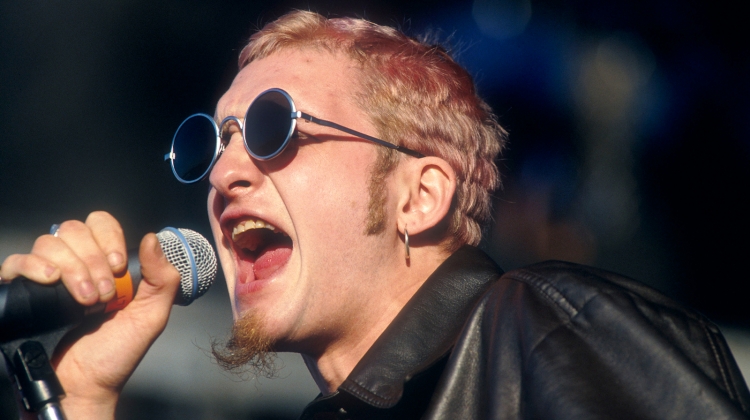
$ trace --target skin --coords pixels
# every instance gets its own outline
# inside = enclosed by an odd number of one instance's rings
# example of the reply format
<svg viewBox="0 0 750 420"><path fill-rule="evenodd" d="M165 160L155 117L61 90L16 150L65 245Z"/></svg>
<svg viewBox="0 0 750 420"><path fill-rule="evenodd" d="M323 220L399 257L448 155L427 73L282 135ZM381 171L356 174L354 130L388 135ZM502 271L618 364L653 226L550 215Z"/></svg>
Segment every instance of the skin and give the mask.
<svg viewBox="0 0 750 420"><path fill-rule="evenodd" d="M53 359L56 372L66 393L61 405L68 418L85 419L113 418L117 399L124 384L150 346L165 327L179 281L179 273L165 258L154 234L148 234L142 240L139 252L143 278L134 300L95 331L85 333L74 342L59 346ZM4 280L22 276L41 283L63 281L79 303L88 304L110 300L113 296L112 291L102 293L107 287L94 288L94 284L105 282L114 283L114 274L125 270L126 246L120 225L110 214L94 211L84 222L70 221L62 223L57 237L45 235L38 238L29 254L10 255L2 264L0 274Z"/></svg>
<svg viewBox="0 0 750 420"><path fill-rule="evenodd" d="M276 342L275 350L301 352L323 392L332 392L344 380L356 363L426 278L421 267L407 267L396 217L397 195L389 196L388 229L383 235L365 235L364 229L369 199L368 184L379 146L319 125L298 121L298 128L304 135L280 156L270 161L254 161L245 150L240 133L236 130L210 176L212 188L208 201L209 216L215 238L220 238L219 253L236 317L246 311L253 311L263 319L265 332ZM216 119L220 121L227 116L242 116L253 99L268 88L282 88L293 98L298 109L362 132L376 134L376 130L349 96L356 86L354 64L346 58L310 50L287 50L251 63L240 72L229 90L218 103ZM231 229L240 221L250 217L264 220L288 234L293 241L293 253L287 264L253 294L236 297L237 278L246 276L231 245ZM389 181L394 189L399 188L393 176Z"/></svg>
<svg viewBox="0 0 750 420"><path fill-rule="evenodd" d="M322 393L330 393L340 385L368 349L434 269L446 258L434 231L448 215L457 180L448 163L436 157L402 159L387 181L386 231L378 235L364 234L367 213L369 172L376 158L376 145L325 127L299 121L300 134L280 156L267 162L255 161L246 153L237 127L211 174L208 211L235 318L250 310L262 318L262 329L275 341L274 350L301 353ZM68 418L112 418L120 390L154 340L165 327L180 275L166 260L153 233L141 242L140 257L144 279L133 302L95 330L85 335L56 355L57 373L68 395L62 402ZM376 130L349 96L356 86L356 69L350 59L319 51L291 49L278 52L244 67L216 107L217 121L229 115L242 116L254 97L273 86L288 91L299 110L375 136ZM42 283L62 280L79 302L87 305L111 299L113 274L124 270L126 249L121 227L110 214L95 211L85 222L63 222L57 238L47 234L39 238L29 254L9 256L0 269L0 276L8 280L20 275ZM287 263L267 279L253 285L251 293L235 295L239 279L247 278L247 268L232 246L231 231L235 224L248 218L261 219L279 228L290 237L294 248ZM404 259L403 229L410 230L411 261Z"/></svg>

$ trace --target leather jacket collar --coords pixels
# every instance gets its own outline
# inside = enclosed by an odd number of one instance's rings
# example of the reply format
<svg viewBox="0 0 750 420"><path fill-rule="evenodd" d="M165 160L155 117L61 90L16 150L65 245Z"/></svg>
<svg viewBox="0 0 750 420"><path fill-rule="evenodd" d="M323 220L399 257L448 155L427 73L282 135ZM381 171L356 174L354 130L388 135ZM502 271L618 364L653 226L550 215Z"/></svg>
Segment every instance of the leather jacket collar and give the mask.
<svg viewBox="0 0 750 420"><path fill-rule="evenodd" d="M421 287L355 367L336 393L325 397L319 397L307 407L306 414L313 414L316 403L330 400L323 404L329 406L334 398L342 399L340 394L345 393L373 407L390 408L397 404L404 393L405 384L418 374L437 364L449 353L475 304L502 272L492 259L475 247L464 246L446 259Z"/></svg>

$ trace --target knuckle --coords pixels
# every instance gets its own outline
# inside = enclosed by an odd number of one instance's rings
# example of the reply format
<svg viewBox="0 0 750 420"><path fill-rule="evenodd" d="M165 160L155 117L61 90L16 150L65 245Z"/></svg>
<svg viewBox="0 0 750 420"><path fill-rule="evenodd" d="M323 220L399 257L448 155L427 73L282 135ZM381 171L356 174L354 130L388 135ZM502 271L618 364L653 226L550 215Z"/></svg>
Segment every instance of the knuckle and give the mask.
<svg viewBox="0 0 750 420"><path fill-rule="evenodd" d="M112 220L113 218L108 212L102 211L96 211L92 212L87 216L86 223L92 222L93 223Z"/></svg>
<svg viewBox="0 0 750 420"><path fill-rule="evenodd" d="M86 270L74 270L67 272L64 278L67 284L74 285L78 285L87 281L91 281L89 274Z"/></svg>
<svg viewBox="0 0 750 420"><path fill-rule="evenodd" d="M86 220L86 225L92 226L96 226L101 229L102 228L106 229L113 233L118 234L122 234L122 229L119 223L112 215L107 212L103 211L96 211L89 214Z"/></svg>
<svg viewBox="0 0 750 420"><path fill-rule="evenodd" d="M21 257L21 254L10 254L12 255L8 255L1 265L10 264L14 261Z"/></svg>
<svg viewBox="0 0 750 420"><path fill-rule="evenodd" d="M88 229L85 224L77 220L69 220L61 223L58 232L62 233L63 232L80 232L84 231Z"/></svg>
<svg viewBox="0 0 750 420"><path fill-rule="evenodd" d="M84 263L90 271L92 275L99 277L111 277L112 275L109 266L103 256L104 255L92 255L83 258Z"/></svg>
<svg viewBox="0 0 750 420"><path fill-rule="evenodd" d="M46 248L48 246L57 239L53 235L45 234L37 237L32 248L32 252L37 251L40 249Z"/></svg>
<svg viewBox="0 0 750 420"><path fill-rule="evenodd" d="M19 264L19 260L23 258L23 255L19 254L13 254L6 257L6 258L0 265L0 267L4 266L7 268L11 268L16 266Z"/></svg>
<svg viewBox="0 0 750 420"><path fill-rule="evenodd" d="M100 210L98 211L94 211L90 213L86 219L86 224L92 223L97 224L107 224L119 227L119 224L115 218L110 214L105 211Z"/></svg>

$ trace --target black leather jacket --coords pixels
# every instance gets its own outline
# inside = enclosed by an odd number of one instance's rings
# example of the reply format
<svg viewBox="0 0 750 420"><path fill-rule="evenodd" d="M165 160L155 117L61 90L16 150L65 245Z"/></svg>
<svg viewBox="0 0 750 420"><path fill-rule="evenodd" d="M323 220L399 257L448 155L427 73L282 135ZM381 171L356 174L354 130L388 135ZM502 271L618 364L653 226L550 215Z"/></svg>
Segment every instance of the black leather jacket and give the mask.
<svg viewBox="0 0 750 420"><path fill-rule="evenodd" d="M720 332L710 321L639 283L608 272L569 263L547 262L503 274L490 258L474 247L463 247L442 264L412 298L333 395L317 397L303 412L302 419L393 418L457 419L745 419L750 408L750 393Z"/></svg>

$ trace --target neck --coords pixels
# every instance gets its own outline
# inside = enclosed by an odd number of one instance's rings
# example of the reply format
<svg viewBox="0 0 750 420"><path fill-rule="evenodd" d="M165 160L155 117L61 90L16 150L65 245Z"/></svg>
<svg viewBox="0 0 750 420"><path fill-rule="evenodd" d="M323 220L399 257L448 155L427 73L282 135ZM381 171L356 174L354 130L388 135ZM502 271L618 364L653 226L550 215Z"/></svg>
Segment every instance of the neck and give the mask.
<svg viewBox="0 0 750 420"><path fill-rule="evenodd" d="M303 359L321 392L325 395L335 392L379 337L427 279L448 256L436 249L412 248L410 262L408 266L405 261L385 282L383 289L390 292L370 297L373 304L366 307L371 316L352 324L347 333L332 341L317 354L302 354Z"/></svg>

